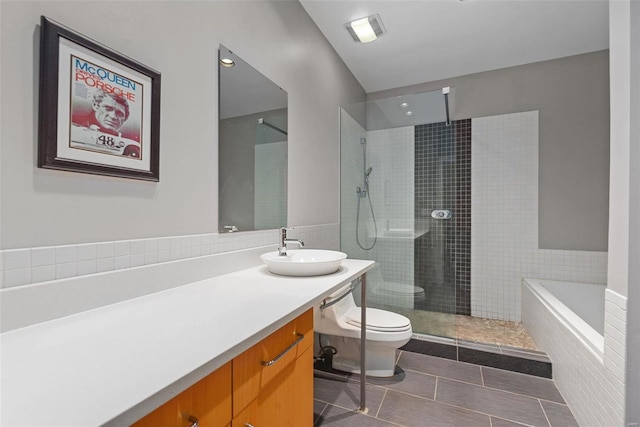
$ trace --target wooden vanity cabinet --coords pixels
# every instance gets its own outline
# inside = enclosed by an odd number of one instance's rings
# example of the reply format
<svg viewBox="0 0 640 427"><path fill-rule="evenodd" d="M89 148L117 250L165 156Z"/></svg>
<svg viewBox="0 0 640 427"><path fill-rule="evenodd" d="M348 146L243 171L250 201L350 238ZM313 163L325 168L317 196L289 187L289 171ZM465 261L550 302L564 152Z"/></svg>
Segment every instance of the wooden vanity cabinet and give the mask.
<svg viewBox="0 0 640 427"><path fill-rule="evenodd" d="M197 421L199 427L280 427L293 426L298 427L313 426L313 310L310 309L205 378L166 403L134 424L135 427L189 427Z"/></svg>

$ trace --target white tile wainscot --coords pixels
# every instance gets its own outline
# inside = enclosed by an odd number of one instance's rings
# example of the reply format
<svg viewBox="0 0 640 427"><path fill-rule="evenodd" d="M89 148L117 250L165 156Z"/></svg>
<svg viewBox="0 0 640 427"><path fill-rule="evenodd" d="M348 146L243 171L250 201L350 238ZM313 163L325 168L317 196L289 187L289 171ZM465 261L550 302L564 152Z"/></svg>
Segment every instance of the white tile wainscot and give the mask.
<svg viewBox="0 0 640 427"><path fill-rule="evenodd" d="M340 270L331 275L304 278L280 276L269 273L258 257L260 253L272 248L236 252L250 267L220 275L210 272L214 277L133 298L5 332L0 335L2 373L1 424L30 426L53 425L127 425L143 416L189 387L308 309L319 303L323 298L372 268L373 261L345 260ZM151 289L149 283L164 280L158 275L160 264L104 274L107 282L111 275L133 274L141 281L138 288ZM220 254L167 264L177 273L186 272L198 259L212 265L224 265L233 254ZM29 299L22 298L22 309L28 309ZM91 277L73 279L82 282Z"/></svg>
<svg viewBox="0 0 640 427"><path fill-rule="evenodd" d="M264 246L277 242L278 229L247 231L235 233L214 233L127 240L107 242L99 242L40 247L0 250L0 289L87 275L203 256ZM339 250L339 223L298 226L291 233L292 237L303 239L307 247Z"/></svg>

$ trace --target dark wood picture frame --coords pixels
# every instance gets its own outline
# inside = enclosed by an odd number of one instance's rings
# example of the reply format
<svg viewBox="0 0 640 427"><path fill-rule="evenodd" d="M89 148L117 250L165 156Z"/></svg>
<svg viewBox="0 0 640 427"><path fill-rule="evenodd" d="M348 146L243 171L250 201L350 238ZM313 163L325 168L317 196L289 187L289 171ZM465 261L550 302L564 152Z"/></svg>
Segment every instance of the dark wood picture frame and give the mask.
<svg viewBox="0 0 640 427"><path fill-rule="evenodd" d="M160 73L97 42L42 16L40 32L40 62L38 167L52 169L151 181L159 181ZM129 133L123 134L122 129L126 129Z"/></svg>

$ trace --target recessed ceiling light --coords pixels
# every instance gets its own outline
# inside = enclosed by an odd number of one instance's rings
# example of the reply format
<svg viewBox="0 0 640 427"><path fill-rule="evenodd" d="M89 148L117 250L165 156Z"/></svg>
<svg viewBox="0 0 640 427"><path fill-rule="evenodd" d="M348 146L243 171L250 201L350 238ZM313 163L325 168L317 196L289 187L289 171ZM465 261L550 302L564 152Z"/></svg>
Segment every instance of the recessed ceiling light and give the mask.
<svg viewBox="0 0 640 427"><path fill-rule="evenodd" d="M228 68L235 66L235 62L232 59L228 58L221 58L219 61L222 66Z"/></svg>
<svg viewBox="0 0 640 427"><path fill-rule="evenodd" d="M412 111L408 111L405 113L407 116L411 116L413 114Z"/></svg>
<svg viewBox="0 0 640 427"><path fill-rule="evenodd" d="M404 102L400 104L400 107L405 108L409 107L408 106L408 103Z"/></svg>
<svg viewBox="0 0 640 427"><path fill-rule="evenodd" d="M386 32L379 15L378 14L358 19L345 24L347 30L354 40L354 41L362 43L367 43L375 40L380 37Z"/></svg>

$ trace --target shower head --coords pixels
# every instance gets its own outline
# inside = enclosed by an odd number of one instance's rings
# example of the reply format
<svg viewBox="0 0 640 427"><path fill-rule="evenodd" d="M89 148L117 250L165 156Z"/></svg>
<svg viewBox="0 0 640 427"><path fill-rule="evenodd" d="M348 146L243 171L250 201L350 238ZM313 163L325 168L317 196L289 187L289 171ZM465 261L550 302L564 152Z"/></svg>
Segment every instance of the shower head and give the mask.
<svg viewBox="0 0 640 427"><path fill-rule="evenodd" d="M366 170L365 175L366 177L370 177L368 176L370 175L372 171L372 167L370 167Z"/></svg>

